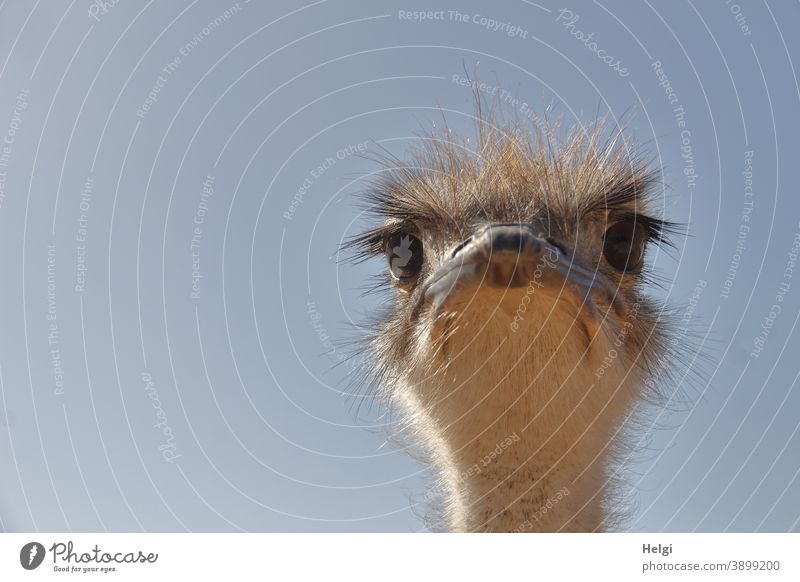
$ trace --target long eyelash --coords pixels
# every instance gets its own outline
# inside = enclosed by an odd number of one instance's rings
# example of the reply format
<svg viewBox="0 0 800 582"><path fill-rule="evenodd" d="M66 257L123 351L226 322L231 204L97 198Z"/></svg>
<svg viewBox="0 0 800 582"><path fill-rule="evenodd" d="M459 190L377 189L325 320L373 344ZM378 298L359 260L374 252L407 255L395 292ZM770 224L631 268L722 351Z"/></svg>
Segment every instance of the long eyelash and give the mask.
<svg viewBox="0 0 800 582"><path fill-rule="evenodd" d="M387 238L408 231L407 225L398 222L397 224L385 225L372 229L360 235L355 236L344 242L341 246L341 251L348 251L347 257L344 262L360 263L365 261L384 252L384 243Z"/></svg>
<svg viewBox="0 0 800 582"><path fill-rule="evenodd" d="M687 225L677 222L669 221L632 212L618 216L623 220L632 220L643 226L647 234L648 240L652 240L659 244L666 245L673 249L677 250L676 245L672 242L671 237L687 234Z"/></svg>

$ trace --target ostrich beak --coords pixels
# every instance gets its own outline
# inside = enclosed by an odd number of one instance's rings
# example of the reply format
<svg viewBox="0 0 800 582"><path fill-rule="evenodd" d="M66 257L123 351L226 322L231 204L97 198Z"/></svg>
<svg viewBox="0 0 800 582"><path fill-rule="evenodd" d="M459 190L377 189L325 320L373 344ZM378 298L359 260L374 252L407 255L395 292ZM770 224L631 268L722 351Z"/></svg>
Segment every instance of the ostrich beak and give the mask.
<svg viewBox="0 0 800 582"><path fill-rule="evenodd" d="M626 305L616 286L601 272L585 267L542 236L536 236L528 224L501 224L489 226L455 248L448 260L429 277L424 294L425 301L431 305L436 323L434 333L439 334L447 312L457 311L456 306L466 304L474 298L481 287L507 290L528 286L528 293L546 293L575 307L589 342L598 334L603 315L596 308L597 302L610 306L622 318Z"/></svg>

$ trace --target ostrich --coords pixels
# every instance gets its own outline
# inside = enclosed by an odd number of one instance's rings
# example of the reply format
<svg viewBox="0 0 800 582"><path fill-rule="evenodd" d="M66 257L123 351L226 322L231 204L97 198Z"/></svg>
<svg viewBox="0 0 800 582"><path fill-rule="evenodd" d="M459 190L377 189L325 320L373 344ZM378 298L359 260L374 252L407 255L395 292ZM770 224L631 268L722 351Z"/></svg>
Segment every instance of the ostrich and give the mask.
<svg viewBox="0 0 800 582"><path fill-rule="evenodd" d="M477 105L476 142L454 136L448 129L425 133L406 163L386 154L379 159L386 166L366 194L366 206L378 225L348 241L358 260L382 254L389 264L377 287L393 288L388 306L368 328L373 330L366 349L372 361L371 380L398 419L402 434L409 435L433 466L435 478L425 500L435 502L429 516L432 529L465 532L563 531L603 531L618 527L621 512L615 472L632 418L643 402L657 399L656 381L669 374L663 363L672 357L671 331L662 314L664 306L642 291L652 278L644 254L649 243L665 243L678 226L659 218L652 198L657 175L619 132L608 135L601 122L571 131L544 130L515 121L498 124Z"/></svg>

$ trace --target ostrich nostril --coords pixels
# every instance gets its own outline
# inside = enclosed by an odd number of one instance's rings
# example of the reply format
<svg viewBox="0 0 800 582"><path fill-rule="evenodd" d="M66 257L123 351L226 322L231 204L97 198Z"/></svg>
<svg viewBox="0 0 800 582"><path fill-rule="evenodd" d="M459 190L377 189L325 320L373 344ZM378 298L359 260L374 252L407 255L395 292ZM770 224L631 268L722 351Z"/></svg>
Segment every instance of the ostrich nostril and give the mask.
<svg viewBox="0 0 800 582"><path fill-rule="evenodd" d="M470 236L470 237L458 244L452 251L450 257L453 258L457 255L457 253L473 240L474 237Z"/></svg>
<svg viewBox="0 0 800 582"><path fill-rule="evenodd" d="M551 245L555 247L560 251L562 255L567 256L569 255L566 250L564 246L554 238L547 236L541 237Z"/></svg>

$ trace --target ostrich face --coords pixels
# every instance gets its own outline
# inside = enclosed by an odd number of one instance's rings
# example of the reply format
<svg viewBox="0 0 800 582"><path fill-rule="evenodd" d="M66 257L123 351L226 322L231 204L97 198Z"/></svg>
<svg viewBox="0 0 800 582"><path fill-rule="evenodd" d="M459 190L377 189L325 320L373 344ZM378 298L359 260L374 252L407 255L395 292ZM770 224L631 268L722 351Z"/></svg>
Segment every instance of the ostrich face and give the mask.
<svg viewBox="0 0 800 582"><path fill-rule="evenodd" d="M519 410L520 393L501 389L502 385L524 386L528 411L551 401L556 393L573 412L584 393L561 390L571 378L585 391L599 382L607 392L593 398L592 415L605 408L611 397L629 395L631 386L641 381L645 370L660 356L664 335L658 320L659 307L640 293L647 276L645 253L649 243L662 241L672 225L652 216L648 199L654 176L626 147L598 146L600 130L576 133L559 149L540 137L538 141L517 131L503 131L483 125L476 154L450 136L427 136L425 148L414 153L413 164L399 164L394 160L371 194L370 207L382 224L352 242L367 255L385 255L388 268L384 282L395 289L393 305L377 324L371 346L380 372L378 381L390 389L401 382L411 387L410 394L443 422L450 423L479 407L487 418L508 415L511 406Z"/></svg>
<svg viewBox="0 0 800 582"><path fill-rule="evenodd" d="M572 311L577 324L589 343L595 337L604 319L623 320L630 315L627 298L640 277L648 235L644 224L645 218L628 211L613 213L605 212L578 220L562 217L553 218L543 203L541 215L514 221L515 216L503 216L493 221L481 216L480 209L474 209L466 230L444 231L435 225L417 222L389 223L387 227L395 231L384 236L383 244L390 275L398 293L398 302L414 305L413 311L427 319L434 339L445 335L448 327L472 308L489 306L500 315L511 316L510 330L516 332L525 321L524 315L537 293L556 301L554 308ZM568 226L554 232L553 223Z"/></svg>

